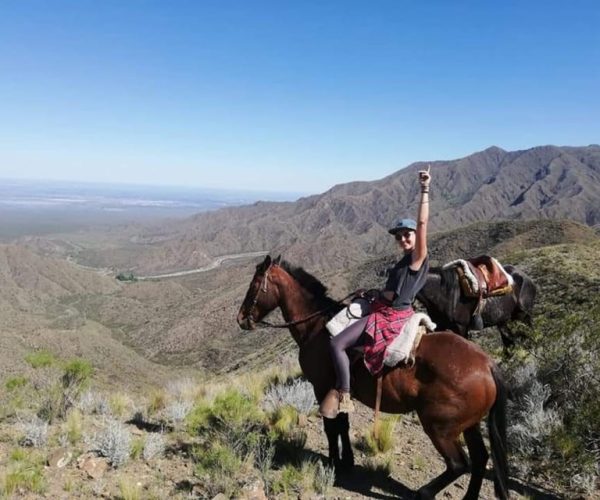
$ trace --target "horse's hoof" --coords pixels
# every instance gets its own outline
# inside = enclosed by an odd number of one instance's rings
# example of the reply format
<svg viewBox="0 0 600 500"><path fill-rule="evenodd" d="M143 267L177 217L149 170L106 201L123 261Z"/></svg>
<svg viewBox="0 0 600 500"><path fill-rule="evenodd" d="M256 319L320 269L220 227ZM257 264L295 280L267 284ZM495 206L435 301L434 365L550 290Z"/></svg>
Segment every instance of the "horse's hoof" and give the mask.
<svg viewBox="0 0 600 500"><path fill-rule="evenodd" d="M432 500L436 497L427 490L425 489L421 489L416 492L415 497L416 499L421 500Z"/></svg>
<svg viewBox="0 0 600 500"><path fill-rule="evenodd" d="M350 470L354 467L355 463L353 455L348 457L342 457L341 464L342 467L347 470Z"/></svg>

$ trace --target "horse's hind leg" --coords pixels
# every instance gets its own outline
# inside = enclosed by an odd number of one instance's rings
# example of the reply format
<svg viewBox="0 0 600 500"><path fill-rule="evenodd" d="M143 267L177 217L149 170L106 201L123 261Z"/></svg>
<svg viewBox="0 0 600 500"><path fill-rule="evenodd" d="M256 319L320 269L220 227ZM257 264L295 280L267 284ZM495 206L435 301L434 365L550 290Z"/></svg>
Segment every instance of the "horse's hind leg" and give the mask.
<svg viewBox="0 0 600 500"><path fill-rule="evenodd" d="M443 489L467 471L469 467L467 458L459 442L457 433L453 432L452 435L446 434L442 435L426 431L436 448L443 457L447 467L445 471L427 484L419 489L417 493L418 498L423 499L433 499L437 493Z"/></svg>
<svg viewBox="0 0 600 500"><path fill-rule="evenodd" d="M464 499L477 499L479 494L485 473L485 469L489 456L482 437L479 424L477 424L465 430L463 434L467 445L471 462L471 476L467 492Z"/></svg>

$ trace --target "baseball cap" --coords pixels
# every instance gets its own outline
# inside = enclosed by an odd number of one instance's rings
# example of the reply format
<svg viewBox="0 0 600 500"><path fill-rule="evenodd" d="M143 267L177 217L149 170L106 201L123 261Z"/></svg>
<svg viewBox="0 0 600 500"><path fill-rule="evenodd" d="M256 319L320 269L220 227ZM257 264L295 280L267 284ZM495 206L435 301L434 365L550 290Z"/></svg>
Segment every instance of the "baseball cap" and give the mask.
<svg viewBox="0 0 600 500"><path fill-rule="evenodd" d="M416 231L417 225L416 221L412 219L400 219L394 227L388 230L389 233L394 235L399 232L405 230L411 230Z"/></svg>

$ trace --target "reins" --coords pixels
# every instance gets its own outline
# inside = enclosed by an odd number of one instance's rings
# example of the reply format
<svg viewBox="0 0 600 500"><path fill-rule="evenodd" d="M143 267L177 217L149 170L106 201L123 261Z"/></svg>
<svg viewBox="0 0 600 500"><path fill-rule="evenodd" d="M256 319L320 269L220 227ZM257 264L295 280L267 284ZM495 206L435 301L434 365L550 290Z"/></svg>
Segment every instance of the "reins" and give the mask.
<svg viewBox="0 0 600 500"><path fill-rule="evenodd" d="M285 328L303 323L318 316L322 315L328 312L334 308L339 305L344 305L345 301L356 296L356 292L352 292L342 299L337 301L325 308L317 311L305 317L298 320L291 321L279 324L275 324L262 320L256 323L260 325L265 326L272 328Z"/></svg>

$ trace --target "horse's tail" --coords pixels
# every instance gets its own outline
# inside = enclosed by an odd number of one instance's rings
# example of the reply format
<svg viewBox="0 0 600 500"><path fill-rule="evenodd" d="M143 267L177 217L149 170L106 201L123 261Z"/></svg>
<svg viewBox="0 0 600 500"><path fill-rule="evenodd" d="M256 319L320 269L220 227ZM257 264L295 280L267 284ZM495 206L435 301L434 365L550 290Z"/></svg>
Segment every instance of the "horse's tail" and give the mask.
<svg viewBox="0 0 600 500"><path fill-rule="evenodd" d="M495 401L489 413L488 420L488 430L491 448L492 460L495 472L494 481L494 487L497 498L508 499L508 476L507 443L506 432L507 428L506 417L506 409L508 389L497 366L493 365L491 372L495 382L497 392Z"/></svg>

